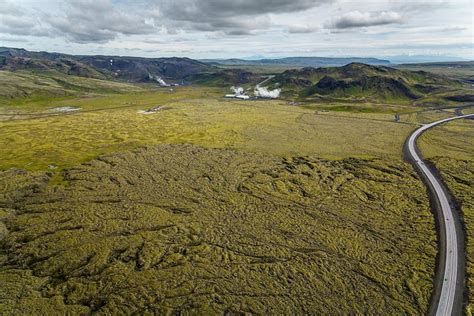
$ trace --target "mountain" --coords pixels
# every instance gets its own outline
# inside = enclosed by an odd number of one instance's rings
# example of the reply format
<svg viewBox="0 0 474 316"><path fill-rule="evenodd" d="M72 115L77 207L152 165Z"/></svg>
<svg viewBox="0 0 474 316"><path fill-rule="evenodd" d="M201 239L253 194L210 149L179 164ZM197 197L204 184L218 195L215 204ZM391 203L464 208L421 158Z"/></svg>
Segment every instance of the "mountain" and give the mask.
<svg viewBox="0 0 474 316"><path fill-rule="evenodd" d="M251 83L255 84L259 81L261 81L261 77L251 72L238 69L226 69L215 72L209 72L197 74L186 78L186 80L192 83L201 85L212 86L227 87L231 85L243 85Z"/></svg>
<svg viewBox="0 0 474 316"><path fill-rule="evenodd" d="M390 65L390 61L373 58L341 58L319 57L287 57L289 58L271 59L250 60L236 59L207 59L202 61L216 65L233 66L274 66L297 67L316 67L343 66L355 62L376 65Z"/></svg>
<svg viewBox="0 0 474 316"><path fill-rule="evenodd" d="M53 71L87 77L103 79L105 78L131 82L142 82L159 80L163 79L173 81L180 81L186 77L200 73L213 70L214 67L203 62L187 58L149 58L133 57L111 56L79 56L56 53L40 52L31 52L23 49L9 48L0 48L0 70L8 70L12 71L21 70L48 71Z"/></svg>
<svg viewBox="0 0 474 316"><path fill-rule="evenodd" d="M79 61L92 66L99 70L112 76L117 79L137 82L154 80L156 76L171 80L181 80L189 76L208 71L213 68L207 64L187 58L159 58L153 59L149 58L129 57L103 56L78 56Z"/></svg>
<svg viewBox="0 0 474 316"><path fill-rule="evenodd" d="M360 99L378 101L406 101L419 99L430 93L446 92L451 87L459 85L459 83L445 77L421 71L405 71L383 66L376 66L357 63L352 63L342 67L314 68L308 68L289 70L277 75L264 85L269 89L282 89L282 96L304 99L312 98L327 99Z"/></svg>

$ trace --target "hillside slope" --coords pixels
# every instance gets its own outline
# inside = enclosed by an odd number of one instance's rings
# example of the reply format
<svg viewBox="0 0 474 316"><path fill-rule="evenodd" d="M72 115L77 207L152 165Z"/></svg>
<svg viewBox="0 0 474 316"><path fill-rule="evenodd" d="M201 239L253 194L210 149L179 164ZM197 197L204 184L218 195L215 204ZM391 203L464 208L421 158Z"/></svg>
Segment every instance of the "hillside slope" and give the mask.
<svg viewBox="0 0 474 316"><path fill-rule="evenodd" d="M67 74L100 79L117 79L122 81L137 82L158 81L162 79L173 81L179 81L186 77L207 71L211 71L214 67L202 62L187 58L152 58L109 56L79 56L55 53L41 52L31 52L23 49L9 48L0 48L0 70L4 70L15 71L20 70L45 71L55 71Z"/></svg>
<svg viewBox="0 0 474 316"><path fill-rule="evenodd" d="M260 80L261 82L261 76L255 74L251 72L239 69L226 69L221 71L213 72L209 72L197 74L186 78L191 83L209 86L227 87L230 85L243 85L252 83L256 84Z"/></svg>
<svg viewBox="0 0 474 316"><path fill-rule="evenodd" d="M85 78L78 76L66 75L59 73L51 73L45 74L20 71L16 72L4 71L0 71L0 85L3 87L0 90L0 105L12 102L17 99L51 97L57 97L83 95L94 93L123 93L144 91L144 89L136 85L119 82L89 78Z"/></svg>
<svg viewBox="0 0 474 316"><path fill-rule="evenodd" d="M134 57L97 56L83 56L78 57L79 61L96 68L114 78L128 81L139 82L153 81L158 77L170 80L181 80L189 76L208 71L213 68L202 62L187 58L159 58L153 59Z"/></svg>
<svg viewBox="0 0 474 316"><path fill-rule="evenodd" d="M416 72L399 70L388 67L367 65L358 63L352 63L343 67L313 68L305 68L285 71L266 83L269 88L281 88L284 96L304 99L309 98L350 99L363 99L381 101L406 101L419 99L430 93L439 93L449 91L450 88L458 86L457 82L441 76L421 71Z"/></svg>

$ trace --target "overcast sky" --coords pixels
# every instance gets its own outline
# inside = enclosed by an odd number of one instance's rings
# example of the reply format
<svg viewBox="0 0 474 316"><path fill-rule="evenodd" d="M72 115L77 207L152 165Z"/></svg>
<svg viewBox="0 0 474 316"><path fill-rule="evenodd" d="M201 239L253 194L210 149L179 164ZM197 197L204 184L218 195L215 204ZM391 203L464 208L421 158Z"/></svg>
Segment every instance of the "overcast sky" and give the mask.
<svg viewBox="0 0 474 316"><path fill-rule="evenodd" d="M473 35L474 23L473 0L226 0L0 0L0 46L21 47L32 50L42 50L78 54L99 54L130 55L150 57L167 56L186 56L194 58L219 58L261 56L272 57L295 56L369 56L382 57L398 55L418 55L451 56L474 59L473 46Z"/></svg>

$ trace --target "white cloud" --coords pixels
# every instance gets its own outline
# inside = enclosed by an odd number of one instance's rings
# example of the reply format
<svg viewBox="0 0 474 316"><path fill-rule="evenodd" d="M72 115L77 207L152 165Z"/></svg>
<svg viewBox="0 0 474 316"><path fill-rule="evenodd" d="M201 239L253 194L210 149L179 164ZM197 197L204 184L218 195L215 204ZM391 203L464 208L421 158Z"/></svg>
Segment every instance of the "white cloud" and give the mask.
<svg viewBox="0 0 474 316"><path fill-rule="evenodd" d="M291 33L296 34L301 33L299 34L312 33L317 31L321 29L319 28L321 27L313 25L309 25L293 24L295 25L290 25L288 28L288 32Z"/></svg>

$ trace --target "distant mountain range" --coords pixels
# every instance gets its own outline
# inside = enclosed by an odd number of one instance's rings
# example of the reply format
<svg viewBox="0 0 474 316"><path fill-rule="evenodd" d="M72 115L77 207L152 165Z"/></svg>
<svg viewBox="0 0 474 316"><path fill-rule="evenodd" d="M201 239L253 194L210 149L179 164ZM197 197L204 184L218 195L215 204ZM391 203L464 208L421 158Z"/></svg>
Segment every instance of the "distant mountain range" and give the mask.
<svg viewBox="0 0 474 316"><path fill-rule="evenodd" d="M242 59L205 59L201 61L215 65L236 66L275 66L298 67L318 67L339 66L343 66L354 62L375 65L390 65L390 61L374 58L342 58L320 57L286 57L288 58L274 59L246 60Z"/></svg>
<svg viewBox="0 0 474 316"><path fill-rule="evenodd" d="M253 86L262 80L262 76L244 66L272 66L292 69L277 74L265 83L265 87L273 91L281 91L282 98L301 99L359 99L383 101L406 101L419 99L432 93L441 93L458 84L448 78L421 71L414 72L389 68L390 61L374 58L337 58L315 57L293 57L278 59L246 60L238 59L214 60L195 60L187 58L153 58L106 56L86 56L44 52L34 52L16 48L0 48L0 70L15 71L23 70L33 72L52 72L89 78L104 79L126 82L154 82L162 86L183 82L201 85L224 87L248 85Z"/></svg>
<svg viewBox="0 0 474 316"><path fill-rule="evenodd" d="M303 57L271 58L258 57L253 58L231 59L204 59L200 61L217 65L234 66L279 66L302 67L318 67L343 66L352 63L362 63L372 65L391 65L409 63L422 63L467 61L466 60L458 57L440 56L431 56L417 55L409 56L401 55L399 56L391 56L382 59L378 58L336 57Z"/></svg>

